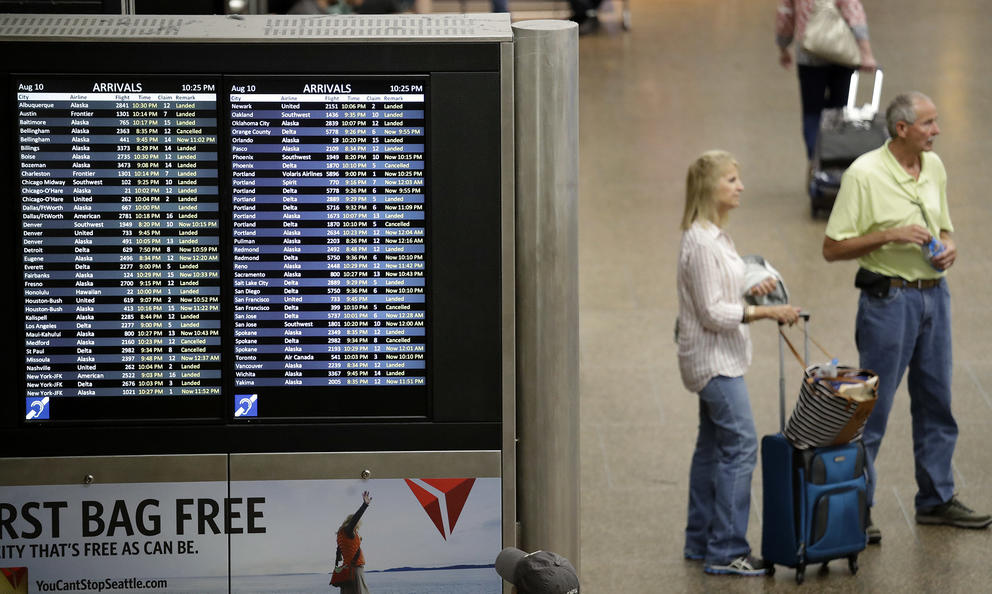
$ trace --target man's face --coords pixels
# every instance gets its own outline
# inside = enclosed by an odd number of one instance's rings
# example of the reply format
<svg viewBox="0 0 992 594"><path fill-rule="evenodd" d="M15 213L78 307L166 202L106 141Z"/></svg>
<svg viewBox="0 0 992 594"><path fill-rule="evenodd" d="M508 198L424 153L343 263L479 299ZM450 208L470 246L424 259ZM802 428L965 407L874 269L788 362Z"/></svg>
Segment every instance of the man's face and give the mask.
<svg viewBox="0 0 992 594"><path fill-rule="evenodd" d="M936 106L931 102L924 99L918 99L915 104L917 119L912 123L903 122L904 126L900 135L905 140L907 144L918 152L929 151L933 150L933 142L935 137L941 133L937 122L938 116Z"/></svg>

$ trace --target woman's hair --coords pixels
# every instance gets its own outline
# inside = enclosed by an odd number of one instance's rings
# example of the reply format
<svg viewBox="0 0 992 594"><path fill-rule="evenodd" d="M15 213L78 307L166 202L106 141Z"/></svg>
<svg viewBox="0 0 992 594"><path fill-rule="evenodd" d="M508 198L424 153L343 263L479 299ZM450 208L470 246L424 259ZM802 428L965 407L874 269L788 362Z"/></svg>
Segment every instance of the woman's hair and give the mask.
<svg viewBox="0 0 992 594"><path fill-rule="evenodd" d="M726 216L720 216L717 206L715 191L720 177L725 174L730 167L739 168L737 161L730 153L720 150L711 150L705 152L690 165L686 179L686 198L684 214L681 225L682 230L688 230L694 221L701 218L722 227L725 222Z"/></svg>

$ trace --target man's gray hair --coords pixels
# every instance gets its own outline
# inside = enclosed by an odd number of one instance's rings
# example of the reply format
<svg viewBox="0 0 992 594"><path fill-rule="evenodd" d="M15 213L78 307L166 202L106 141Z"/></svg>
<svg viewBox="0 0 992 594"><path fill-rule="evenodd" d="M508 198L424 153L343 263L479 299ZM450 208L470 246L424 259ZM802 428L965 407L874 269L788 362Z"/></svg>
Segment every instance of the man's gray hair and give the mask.
<svg viewBox="0 0 992 594"><path fill-rule="evenodd" d="M890 136L896 138L896 124L901 121L911 124L915 122L917 117L916 110L916 106L918 102L925 101L932 103L932 100L926 95L917 91L910 91L896 96L891 102L886 110L886 116L887 128Z"/></svg>

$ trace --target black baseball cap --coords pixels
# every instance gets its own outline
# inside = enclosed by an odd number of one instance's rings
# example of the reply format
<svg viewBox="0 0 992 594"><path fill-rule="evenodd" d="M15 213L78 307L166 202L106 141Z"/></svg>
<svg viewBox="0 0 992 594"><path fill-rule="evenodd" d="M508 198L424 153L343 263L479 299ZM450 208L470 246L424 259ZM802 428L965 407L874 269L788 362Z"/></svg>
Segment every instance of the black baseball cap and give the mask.
<svg viewBox="0 0 992 594"><path fill-rule="evenodd" d="M576 570L567 559L553 552L541 551L527 553L516 547L507 547L500 552L495 563L496 572L505 580L516 586L520 594L579 594L579 583Z"/></svg>

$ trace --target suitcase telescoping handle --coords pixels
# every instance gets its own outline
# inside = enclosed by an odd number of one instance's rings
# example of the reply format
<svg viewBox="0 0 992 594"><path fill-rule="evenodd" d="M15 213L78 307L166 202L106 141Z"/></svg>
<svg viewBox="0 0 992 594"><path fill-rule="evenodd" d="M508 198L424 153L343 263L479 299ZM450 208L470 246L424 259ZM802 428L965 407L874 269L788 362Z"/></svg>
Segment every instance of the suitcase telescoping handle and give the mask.
<svg viewBox="0 0 992 594"><path fill-rule="evenodd" d="M874 73L872 99L870 104L865 104L859 108L855 106L856 99L859 85L859 72L856 68L851 75L850 83L846 107L844 108L845 115L848 120L869 120L873 119L879 108L880 99L882 84L884 76L881 68L875 68Z"/></svg>
<svg viewBox="0 0 992 594"><path fill-rule="evenodd" d="M784 433L785 421L785 378L784 335L779 331L779 369L780 373L779 382L779 401L780 431ZM808 365L809 357L809 340L808 325L810 314L805 311L801 311L798 316L803 320L804 348L804 359Z"/></svg>

